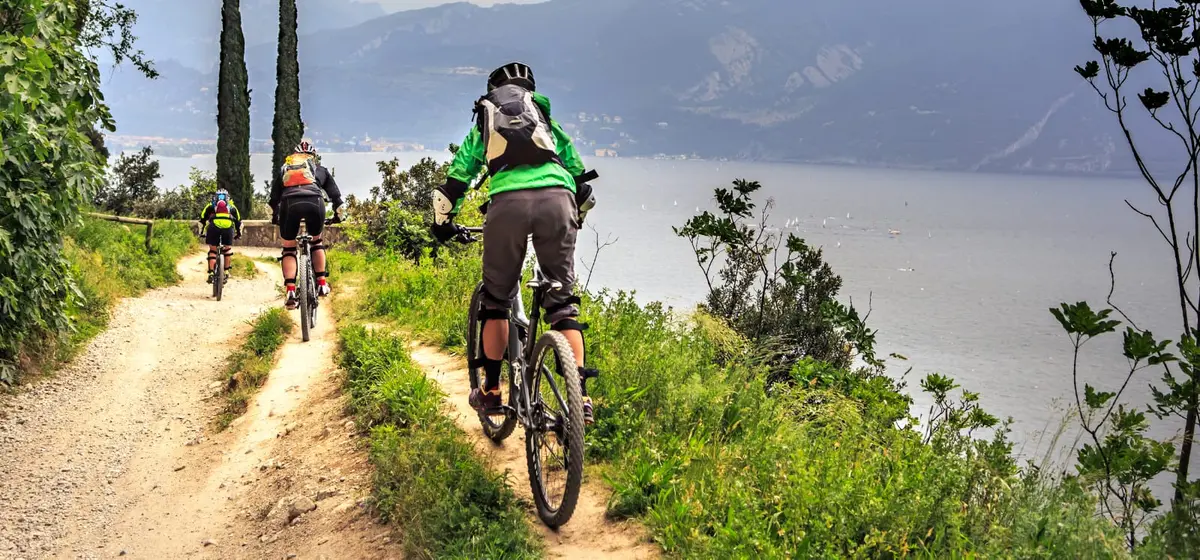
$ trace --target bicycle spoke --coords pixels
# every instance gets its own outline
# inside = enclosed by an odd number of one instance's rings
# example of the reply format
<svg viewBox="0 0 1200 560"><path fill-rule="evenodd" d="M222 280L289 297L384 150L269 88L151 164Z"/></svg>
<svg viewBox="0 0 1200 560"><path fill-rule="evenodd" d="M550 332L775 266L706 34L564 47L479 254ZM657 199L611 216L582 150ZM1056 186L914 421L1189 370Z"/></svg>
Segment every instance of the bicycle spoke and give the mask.
<svg viewBox="0 0 1200 560"><path fill-rule="evenodd" d="M563 434L563 427L567 421L566 407L556 380L557 373L543 360L548 359L555 362L553 353L548 353L538 357L539 361L532 394L534 402L531 408L531 419L535 429L535 444L537 449L539 473L542 488L547 502L556 509L562 501L567 489L568 452ZM548 400L544 397L553 397Z"/></svg>

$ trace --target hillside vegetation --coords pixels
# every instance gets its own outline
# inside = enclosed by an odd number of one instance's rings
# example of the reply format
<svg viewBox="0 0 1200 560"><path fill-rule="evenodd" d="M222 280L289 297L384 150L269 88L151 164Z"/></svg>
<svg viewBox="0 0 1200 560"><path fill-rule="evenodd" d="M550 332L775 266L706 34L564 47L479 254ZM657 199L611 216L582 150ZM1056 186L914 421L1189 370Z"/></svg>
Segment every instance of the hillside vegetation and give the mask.
<svg viewBox="0 0 1200 560"><path fill-rule="evenodd" d="M1116 558L1129 556L1117 527L1096 515L1097 502L1075 479L1054 477L1034 466L1020 466L1012 455L1005 424L978 408L977 395L936 374L920 382L936 401L932 425L919 425L909 412L911 401L900 385L873 368L779 354L780 340L754 340L705 310L683 314L657 303L639 304L629 293L603 291L584 295L588 363L603 373L590 387L598 402L597 421L587 432L589 472L611 484L610 517L640 519L667 553L686 557L964 557ZM392 325L453 352L463 352L468 300L481 273L480 246L443 247L435 259L375 248L361 254L337 253L332 258L334 277L351 277L361 284L350 319ZM343 334L350 359L367 354L383 362L371 367L411 369L402 344L350 330ZM845 322L824 327L863 348L871 343L870 331L846 331ZM412 402L433 390L414 377L399 402ZM399 421L411 438L426 430L421 422ZM395 472L392 459L377 465L383 472ZM383 484L377 490L386 500L393 485Z"/></svg>

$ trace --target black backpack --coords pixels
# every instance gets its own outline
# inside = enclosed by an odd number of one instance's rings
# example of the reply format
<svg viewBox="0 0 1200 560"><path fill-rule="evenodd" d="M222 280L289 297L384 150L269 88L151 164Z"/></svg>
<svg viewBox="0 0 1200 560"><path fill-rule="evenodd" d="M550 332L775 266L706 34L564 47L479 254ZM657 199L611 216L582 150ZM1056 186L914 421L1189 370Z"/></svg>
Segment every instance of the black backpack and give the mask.
<svg viewBox="0 0 1200 560"><path fill-rule="evenodd" d="M548 115L533 99L532 92L515 84L506 84L495 89L477 100L474 111L484 147L485 158L488 163L488 174L493 175L503 170L520 165L536 165L552 162L562 165L557 153L557 146Z"/></svg>

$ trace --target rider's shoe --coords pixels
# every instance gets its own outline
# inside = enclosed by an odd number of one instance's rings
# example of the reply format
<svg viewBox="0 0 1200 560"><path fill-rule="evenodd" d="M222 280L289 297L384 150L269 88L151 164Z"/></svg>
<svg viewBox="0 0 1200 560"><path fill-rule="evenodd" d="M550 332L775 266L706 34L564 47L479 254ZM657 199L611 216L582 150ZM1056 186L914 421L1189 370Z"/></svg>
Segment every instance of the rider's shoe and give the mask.
<svg viewBox="0 0 1200 560"><path fill-rule="evenodd" d="M487 391L476 388L471 390L469 397L469 403L472 408L480 412L497 409L502 406L501 392L499 388Z"/></svg>
<svg viewBox="0 0 1200 560"><path fill-rule="evenodd" d="M592 425L594 422L594 418L593 403L591 397L583 397L583 416L585 425Z"/></svg>
<svg viewBox="0 0 1200 560"><path fill-rule="evenodd" d="M299 304L296 292L295 290L287 290L287 297L285 307L290 310L293 310L297 308Z"/></svg>
<svg viewBox="0 0 1200 560"><path fill-rule="evenodd" d="M214 282L215 275L214 271L209 271L207 277L206 283L211 284L215 283Z"/></svg>
<svg viewBox="0 0 1200 560"><path fill-rule="evenodd" d="M331 289L327 281L323 281L323 279L318 281L317 288L317 292L319 297L324 297L330 295Z"/></svg>

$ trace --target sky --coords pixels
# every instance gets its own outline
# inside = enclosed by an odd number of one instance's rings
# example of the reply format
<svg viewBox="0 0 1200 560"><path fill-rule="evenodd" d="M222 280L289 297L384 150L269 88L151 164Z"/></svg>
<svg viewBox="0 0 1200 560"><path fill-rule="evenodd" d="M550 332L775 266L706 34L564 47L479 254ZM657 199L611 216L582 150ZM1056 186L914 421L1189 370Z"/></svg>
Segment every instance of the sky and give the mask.
<svg viewBox="0 0 1200 560"><path fill-rule="evenodd" d="M439 5L462 0L374 0L389 11L397 11L401 10L422 8ZM545 0L468 0L472 3L483 6L489 6L498 3L533 3Z"/></svg>

